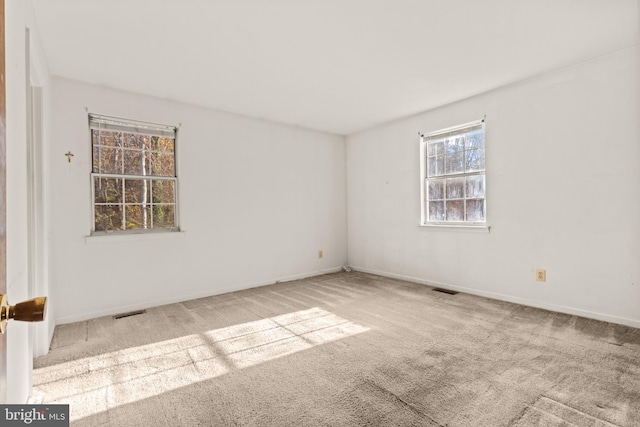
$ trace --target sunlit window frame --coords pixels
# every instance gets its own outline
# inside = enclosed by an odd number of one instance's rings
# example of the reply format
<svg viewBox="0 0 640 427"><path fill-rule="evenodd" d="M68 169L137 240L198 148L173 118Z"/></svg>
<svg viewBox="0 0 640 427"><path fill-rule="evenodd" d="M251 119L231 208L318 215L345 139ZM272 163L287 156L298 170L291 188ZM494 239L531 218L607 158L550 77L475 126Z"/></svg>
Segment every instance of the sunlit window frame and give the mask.
<svg viewBox="0 0 640 427"><path fill-rule="evenodd" d="M156 233L179 232L178 185L178 128L174 126L164 125L90 113L88 117L89 131L89 140L92 158L91 167L91 236L97 236ZM174 181L174 198L173 202L174 210L174 227L139 229L129 229L125 228L121 230L101 231L96 231L95 227L96 215L96 205L95 180L102 178L120 179L122 183L122 192L123 226L126 222L125 180L149 180L152 186L154 180ZM93 161L94 149L92 134L92 130L103 130L93 123L102 121L110 122L122 126L122 133L141 134L149 134L145 131L156 132L168 132L173 133L174 147L172 155L174 159L174 177L165 176L104 173L93 172ZM149 203L152 210L154 205L159 205L167 203L154 203L152 198ZM153 221L153 214L150 219Z"/></svg>
<svg viewBox="0 0 640 427"><path fill-rule="evenodd" d="M428 178L428 170L427 145L429 141L448 134L452 135L457 133L462 134L467 133L464 131L480 125L483 133L486 137L485 118L478 120L424 134L420 134L420 187L421 207L420 226L445 229L450 228L463 229L484 231L488 232L490 228L487 218L487 191L486 154L486 139L484 145L485 167L483 171L473 172L465 172L453 174L447 174L446 172L440 176ZM465 177L483 174L485 183L484 207L485 221L435 221L429 220L428 204L429 204L428 186L429 180L435 178L439 179L449 177Z"/></svg>

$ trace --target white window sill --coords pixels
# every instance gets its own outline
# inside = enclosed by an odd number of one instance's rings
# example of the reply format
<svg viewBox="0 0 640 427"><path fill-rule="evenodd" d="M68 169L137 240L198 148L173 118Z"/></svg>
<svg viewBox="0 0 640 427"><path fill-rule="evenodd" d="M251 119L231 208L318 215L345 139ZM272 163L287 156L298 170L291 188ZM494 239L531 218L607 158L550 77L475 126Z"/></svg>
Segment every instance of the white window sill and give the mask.
<svg viewBox="0 0 640 427"><path fill-rule="evenodd" d="M490 233L490 225L477 225L455 224L420 224L420 227L431 230L440 231L468 232Z"/></svg>
<svg viewBox="0 0 640 427"><path fill-rule="evenodd" d="M183 231L167 231L165 232L128 233L101 234L95 235L85 236L85 244L88 245L93 244L112 243L121 242L140 241L161 240L183 238L186 233Z"/></svg>

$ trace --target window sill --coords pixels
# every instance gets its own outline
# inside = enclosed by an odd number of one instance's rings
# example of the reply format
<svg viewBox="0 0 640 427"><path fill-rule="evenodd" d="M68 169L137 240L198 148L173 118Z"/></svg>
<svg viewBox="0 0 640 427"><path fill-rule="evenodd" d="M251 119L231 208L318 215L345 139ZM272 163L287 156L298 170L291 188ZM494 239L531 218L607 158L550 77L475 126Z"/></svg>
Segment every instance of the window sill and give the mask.
<svg viewBox="0 0 640 427"><path fill-rule="evenodd" d="M420 227L427 229L438 231L470 232L485 233L490 233L490 225L475 225L453 224L420 224Z"/></svg>
<svg viewBox="0 0 640 427"><path fill-rule="evenodd" d="M183 238L186 232L182 231L167 231L165 232L157 232L135 233L102 234L85 236L85 244L88 245L93 244L112 243L121 242L140 241L161 240Z"/></svg>

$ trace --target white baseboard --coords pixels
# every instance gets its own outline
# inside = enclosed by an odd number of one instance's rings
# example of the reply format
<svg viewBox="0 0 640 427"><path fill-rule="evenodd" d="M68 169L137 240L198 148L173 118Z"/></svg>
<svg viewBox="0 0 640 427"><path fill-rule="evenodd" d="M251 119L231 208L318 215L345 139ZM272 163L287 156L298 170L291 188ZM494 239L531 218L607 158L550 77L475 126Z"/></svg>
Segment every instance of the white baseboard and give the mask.
<svg viewBox="0 0 640 427"><path fill-rule="evenodd" d="M619 324L636 328L640 328L640 320L633 319L595 312L533 300L502 294L441 282L423 279L410 276L381 271L367 268L350 265L353 270L376 275L403 280L436 287L452 290L502 301L510 302L542 309L604 321Z"/></svg>
<svg viewBox="0 0 640 427"><path fill-rule="evenodd" d="M138 310L191 300L259 287L276 283L302 279L341 271L342 267L336 267L328 269L320 270L310 272L302 273L255 282L210 290L167 298L154 300L133 304L114 307L102 310L58 318L54 321L56 325L66 324L93 319L99 317Z"/></svg>

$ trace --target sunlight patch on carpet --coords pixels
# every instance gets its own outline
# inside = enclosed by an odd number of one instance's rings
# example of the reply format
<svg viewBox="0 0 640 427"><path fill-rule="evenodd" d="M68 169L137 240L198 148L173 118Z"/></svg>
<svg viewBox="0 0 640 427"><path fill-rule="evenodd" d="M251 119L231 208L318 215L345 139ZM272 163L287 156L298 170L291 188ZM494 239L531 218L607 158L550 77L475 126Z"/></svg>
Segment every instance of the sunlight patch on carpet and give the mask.
<svg viewBox="0 0 640 427"><path fill-rule="evenodd" d="M37 369L33 373L34 395L35 401L70 404L72 421L100 413L121 405L125 405L220 376L237 369L243 369L368 331L368 328L316 307L309 309L212 330L202 333L120 350Z"/></svg>

